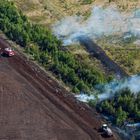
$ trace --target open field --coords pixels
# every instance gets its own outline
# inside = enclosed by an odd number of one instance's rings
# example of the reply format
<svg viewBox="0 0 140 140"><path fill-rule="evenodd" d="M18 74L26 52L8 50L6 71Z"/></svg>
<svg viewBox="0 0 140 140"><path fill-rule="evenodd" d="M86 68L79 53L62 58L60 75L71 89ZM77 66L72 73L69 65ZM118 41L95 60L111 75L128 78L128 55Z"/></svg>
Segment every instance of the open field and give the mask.
<svg viewBox="0 0 140 140"><path fill-rule="evenodd" d="M106 6L110 4L116 4L119 8L121 10L130 10L135 8L140 7L140 1L138 0L91 0L91 4L89 1L89 4L86 4L86 0L46 0L11 0L14 1L16 3L17 7L23 11L29 18L32 22L35 22L39 24L47 25L51 25L58 20L59 20L65 17L66 16L77 15L81 15L85 17L86 19L90 14L91 10L94 5L104 5Z"/></svg>

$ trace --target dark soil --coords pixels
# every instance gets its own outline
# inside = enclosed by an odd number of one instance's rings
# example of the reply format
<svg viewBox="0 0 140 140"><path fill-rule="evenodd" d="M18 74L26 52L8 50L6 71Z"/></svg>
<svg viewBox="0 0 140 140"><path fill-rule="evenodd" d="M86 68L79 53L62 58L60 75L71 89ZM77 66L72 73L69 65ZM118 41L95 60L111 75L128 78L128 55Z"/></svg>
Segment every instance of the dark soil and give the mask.
<svg viewBox="0 0 140 140"><path fill-rule="evenodd" d="M117 139L115 133L113 137L109 138L102 137L98 130L102 123L100 116L96 111L90 108L86 105L76 100L72 94L67 91L58 83L51 78L47 73L42 70L35 64L27 59L24 55L16 51L16 55L12 57L0 57L0 140L99 140L108 139L113 140ZM0 38L0 47L6 47L10 45L4 40Z"/></svg>

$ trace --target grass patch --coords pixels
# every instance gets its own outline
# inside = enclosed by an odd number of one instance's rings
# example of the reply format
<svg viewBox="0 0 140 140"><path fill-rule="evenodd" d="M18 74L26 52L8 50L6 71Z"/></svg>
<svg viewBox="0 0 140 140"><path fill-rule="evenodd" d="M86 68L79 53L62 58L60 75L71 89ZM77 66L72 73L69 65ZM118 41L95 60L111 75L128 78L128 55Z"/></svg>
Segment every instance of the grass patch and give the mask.
<svg viewBox="0 0 140 140"><path fill-rule="evenodd" d="M140 62L139 64L140 56L140 47L139 47L134 44L134 40L136 39L132 38L131 38L125 41L123 40L121 40L121 38L117 36L109 36L111 37L106 37L97 41L97 42L105 51L109 57L110 57L117 63L127 71L130 75L140 73Z"/></svg>

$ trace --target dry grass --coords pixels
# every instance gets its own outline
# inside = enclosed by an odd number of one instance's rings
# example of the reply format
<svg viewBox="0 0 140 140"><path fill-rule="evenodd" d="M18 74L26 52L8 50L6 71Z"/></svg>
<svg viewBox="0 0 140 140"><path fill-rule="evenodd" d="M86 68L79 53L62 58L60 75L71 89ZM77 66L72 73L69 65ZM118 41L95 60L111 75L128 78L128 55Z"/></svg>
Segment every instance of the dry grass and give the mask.
<svg viewBox="0 0 140 140"><path fill-rule="evenodd" d="M123 10L128 10L140 7L140 0L115 0L115 1L119 8L121 8Z"/></svg>
<svg viewBox="0 0 140 140"><path fill-rule="evenodd" d="M95 5L110 5L109 0L92 0L94 1L90 4L82 4L83 0L11 0L14 1L16 3L17 7L18 7L28 16L31 21L41 24L48 25L50 25L60 19L66 16L73 15L82 15L86 17L90 15L90 12L94 4ZM120 9L125 10L129 10L133 8L140 7L140 1L138 0L111 0L114 2L110 2L113 4L116 3Z"/></svg>
<svg viewBox="0 0 140 140"><path fill-rule="evenodd" d="M19 8L34 22L36 22L42 24L51 24L60 19L66 16L71 15L77 14L84 15L89 12L92 7L92 5L81 5L81 3L80 1L72 0L52 0L54 1L46 0L13 0L16 4L18 8ZM39 19L41 20L38 20Z"/></svg>
<svg viewBox="0 0 140 140"><path fill-rule="evenodd" d="M98 39L98 44L104 49L107 55L122 67L126 70L128 74L132 75L135 74L140 73L140 48L139 48L132 42L128 43L120 42L112 43L112 41L110 42L111 39L115 40L115 38L114 37L110 37L108 38L103 38L99 40Z"/></svg>

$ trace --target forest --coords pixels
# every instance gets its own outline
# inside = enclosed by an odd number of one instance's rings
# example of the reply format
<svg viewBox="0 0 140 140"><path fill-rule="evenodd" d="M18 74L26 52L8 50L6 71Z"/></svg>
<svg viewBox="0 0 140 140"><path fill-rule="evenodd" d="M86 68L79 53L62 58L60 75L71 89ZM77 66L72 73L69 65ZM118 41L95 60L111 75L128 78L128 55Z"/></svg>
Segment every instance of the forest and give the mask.
<svg viewBox="0 0 140 140"><path fill-rule="evenodd" d="M112 117L113 118L112 120L115 124L119 125L119 126L124 124L126 122L139 122L140 120L140 93L135 93L135 94L131 92L128 88L121 90L117 92L113 98L106 100L101 102L96 105L97 110L102 113ZM93 101L90 101L90 106L92 102Z"/></svg>
<svg viewBox="0 0 140 140"><path fill-rule="evenodd" d="M89 69L88 64L82 63L77 59L74 56L74 55L64 48L61 41L56 38L49 29L40 25L34 24L30 22L27 18L21 11L17 9L13 2L10 2L6 0L1 0L0 3L0 30L11 40L15 42L25 49L26 53L31 54L34 59L34 60L38 62L49 71L53 72L54 75L61 80L68 86L72 89L72 92L76 93L83 92L87 93L93 89L95 85L102 83L104 83L108 81L108 77L107 79L104 74L95 68L90 68Z"/></svg>

